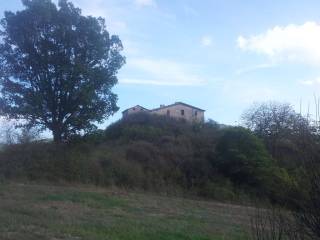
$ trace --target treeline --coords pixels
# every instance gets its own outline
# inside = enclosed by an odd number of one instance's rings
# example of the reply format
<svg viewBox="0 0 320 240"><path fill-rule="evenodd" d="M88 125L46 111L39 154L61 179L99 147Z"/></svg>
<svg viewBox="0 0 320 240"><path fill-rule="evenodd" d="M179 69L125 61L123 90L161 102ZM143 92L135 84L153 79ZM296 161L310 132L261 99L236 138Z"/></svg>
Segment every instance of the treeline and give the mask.
<svg viewBox="0 0 320 240"><path fill-rule="evenodd" d="M305 167L308 159L317 152L318 137L312 124L298 114L288 105L270 103L252 107L243 116L243 121L246 127L229 127L210 121L203 124L192 124L183 121L165 117L147 114L136 114L112 124L105 130L100 130L81 137L74 137L70 142L62 144L56 144L52 142L38 141L7 145L0 153L0 175L5 179L23 179L80 182L107 186L114 185L119 187L176 193L186 193L219 200L244 201L252 197L269 200L275 202L285 202L294 195L295 199L302 196L297 196L299 185L304 179ZM294 205L294 201L290 201L290 205Z"/></svg>

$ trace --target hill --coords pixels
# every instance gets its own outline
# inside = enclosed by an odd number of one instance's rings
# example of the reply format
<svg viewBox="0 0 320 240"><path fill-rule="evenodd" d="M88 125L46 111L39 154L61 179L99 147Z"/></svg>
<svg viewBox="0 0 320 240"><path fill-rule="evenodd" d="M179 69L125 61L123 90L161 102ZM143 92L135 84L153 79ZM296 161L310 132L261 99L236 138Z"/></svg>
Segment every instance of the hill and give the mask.
<svg viewBox="0 0 320 240"><path fill-rule="evenodd" d="M155 192L164 192L174 194L183 194L194 195L219 200L238 201L242 199L247 200L249 196L257 196L264 198L281 199L286 192L288 183L285 170L278 167L266 150L261 140L244 128L236 127L222 127L214 122L199 124L194 124L165 117L146 114L136 114L132 116L114 123L105 130L97 131L86 136L72 139L71 142L59 145L51 142L35 142L11 145L4 148L0 153L0 175L7 179L49 180L54 182L65 181L80 183L89 183L101 186L115 186L128 189L137 189ZM278 188L272 188L276 184Z"/></svg>
<svg viewBox="0 0 320 240"><path fill-rule="evenodd" d="M296 164L285 165L288 154L280 158L272 154L265 139L254 132L241 127L226 127L213 122L201 124L193 124L164 117L145 114L137 114L113 124L106 129L93 132L85 136L79 136L61 144L45 141L37 141L6 145L0 152L0 182L50 182L46 187L12 184L2 185L1 194L4 203L2 219L5 239L19 239L12 237L24 235L32 239L39 235L39 240L45 236L50 239L104 239L106 235L113 239L248 239L244 232L248 232L248 218L243 216L253 209L236 206L229 203L248 205L253 202L271 209L263 212L262 219L271 220L265 225L260 219L258 214L255 239L262 235L271 236L285 232L284 239L307 239L305 238L292 238L292 235L304 237L306 231L312 233L313 240L319 224L308 220L318 219L319 174L317 162L310 158L303 168L290 168ZM292 152L299 132L294 129L290 133L285 135L286 145L285 152L282 144L276 153ZM317 143L315 136L310 133L301 140L307 139L309 143ZM94 185L97 187L87 189L79 188L79 184ZM61 183L74 186L69 188L50 186ZM244 209L248 212L237 214L237 210ZM209 204L203 200L221 202ZM202 201L191 201L186 199L202 199ZM284 215L276 209L280 206ZM314 152L309 151L305 158ZM310 144L308 150L315 145ZM307 149L302 148L301 154ZM287 224L282 224L284 218Z"/></svg>

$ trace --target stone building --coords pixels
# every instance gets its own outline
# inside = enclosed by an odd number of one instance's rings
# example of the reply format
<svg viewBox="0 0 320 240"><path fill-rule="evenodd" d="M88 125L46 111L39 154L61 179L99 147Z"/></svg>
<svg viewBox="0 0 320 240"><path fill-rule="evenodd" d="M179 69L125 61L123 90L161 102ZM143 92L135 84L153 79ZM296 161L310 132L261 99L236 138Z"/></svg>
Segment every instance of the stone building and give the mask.
<svg viewBox="0 0 320 240"><path fill-rule="evenodd" d="M204 122L204 114L205 110L180 102L176 102L176 103L168 105L162 105L158 108L153 109L149 110L139 105L132 107L127 109L122 112L123 116L124 117L125 117L131 114L142 112L149 112L147 113L162 115L178 119L184 119L190 122Z"/></svg>
<svg viewBox="0 0 320 240"><path fill-rule="evenodd" d="M142 112L149 112L151 111L139 105L137 105L133 107L127 109L122 112L122 116L125 117L131 114Z"/></svg>

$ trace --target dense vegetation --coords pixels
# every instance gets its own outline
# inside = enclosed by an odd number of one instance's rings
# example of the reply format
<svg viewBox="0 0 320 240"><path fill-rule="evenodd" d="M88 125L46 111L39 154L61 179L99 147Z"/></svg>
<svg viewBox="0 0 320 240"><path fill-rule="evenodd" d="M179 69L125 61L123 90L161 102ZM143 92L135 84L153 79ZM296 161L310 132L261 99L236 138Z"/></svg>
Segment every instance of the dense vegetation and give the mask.
<svg viewBox="0 0 320 240"><path fill-rule="evenodd" d="M42 141L9 145L0 153L0 174L6 178L22 178L42 180L67 181L98 184L102 186L115 185L121 187L142 189L146 190L188 193L221 200L237 200L241 198L251 196L274 199L283 199L288 189L293 185L293 181L289 175L287 169L279 166L266 149L263 141L256 136L250 131L241 127L224 127L214 122L210 122L202 124L191 124L186 122L164 117L146 114L137 114L112 124L104 131L98 131L83 137L78 137L65 144L58 144Z"/></svg>

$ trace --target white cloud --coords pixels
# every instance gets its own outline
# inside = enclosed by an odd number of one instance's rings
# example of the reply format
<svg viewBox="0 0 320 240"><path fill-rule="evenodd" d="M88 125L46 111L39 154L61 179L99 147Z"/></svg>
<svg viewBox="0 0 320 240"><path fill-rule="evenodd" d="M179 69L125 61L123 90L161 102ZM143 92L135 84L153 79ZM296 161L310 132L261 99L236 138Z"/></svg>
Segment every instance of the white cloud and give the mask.
<svg viewBox="0 0 320 240"><path fill-rule="evenodd" d="M135 0L134 2L136 6L141 7L152 7L156 6L156 4L155 0Z"/></svg>
<svg viewBox="0 0 320 240"><path fill-rule="evenodd" d="M301 25L297 25L291 24L283 27L277 26L261 34L248 37L239 36L237 40L238 47L246 51L250 51L265 55L277 61L288 61L301 62L309 64L320 65L320 24L313 22L307 22Z"/></svg>
<svg viewBox="0 0 320 240"><path fill-rule="evenodd" d="M236 75L239 75L247 73L253 72L258 70L271 68L275 66L273 63L262 63L264 64L259 64L251 66L241 68L236 71Z"/></svg>
<svg viewBox="0 0 320 240"><path fill-rule="evenodd" d="M320 77L317 78L313 80L305 80L299 82L303 85L312 86L320 86Z"/></svg>
<svg viewBox="0 0 320 240"><path fill-rule="evenodd" d="M275 99L279 99L278 98L280 94L278 90L269 86L257 84L257 83L245 81L227 80L224 84L221 89L221 94L229 100L235 104L243 105L244 104L246 105L251 104L255 101L266 101Z"/></svg>
<svg viewBox="0 0 320 240"><path fill-rule="evenodd" d="M206 81L198 75L192 72L192 66L187 65L179 63L174 61L161 59L160 60L156 59L142 58L136 58L134 59L128 60L128 66L138 71L144 77L138 78L120 78L120 83L133 84L141 84L160 85L183 86L188 86L203 85Z"/></svg>
<svg viewBox="0 0 320 240"><path fill-rule="evenodd" d="M167 81L151 80L146 79L130 78L122 78L121 80L120 78L120 83L125 84L133 84L150 85L167 86L180 86L179 84L175 84L171 82Z"/></svg>
<svg viewBox="0 0 320 240"><path fill-rule="evenodd" d="M207 47L212 45L212 37L210 36L203 36L201 39L201 45Z"/></svg>
<svg viewBox="0 0 320 240"><path fill-rule="evenodd" d="M123 38L122 41L123 47L124 45L124 50L123 54L126 56L132 56L137 55L141 53L141 51L138 46L138 45L139 44L134 41L129 40L131 39Z"/></svg>

